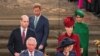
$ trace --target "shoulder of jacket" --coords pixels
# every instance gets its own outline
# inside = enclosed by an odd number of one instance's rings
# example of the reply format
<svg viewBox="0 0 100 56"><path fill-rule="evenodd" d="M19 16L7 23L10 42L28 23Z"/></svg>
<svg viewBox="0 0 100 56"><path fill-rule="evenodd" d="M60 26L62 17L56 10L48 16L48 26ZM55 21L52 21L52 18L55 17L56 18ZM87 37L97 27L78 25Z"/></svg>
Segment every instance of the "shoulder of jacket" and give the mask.
<svg viewBox="0 0 100 56"><path fill-rule="evenodd" d="M46 16L41 15L42 18L46 20L48 20Z"/></svg>
<svg viewBox="0 0 100 56"><path fill-rule="evenodd" d="M22 50L21 53L26 53L28 51L26 50Z"/></svg>
<svg viewBox="0 0 100 56"><path fill-rule="evenodd" d="M20 30L19 26L18 28L14 29L13 32Z"/></svg>
<svg viewBox="0 0 100 56"><path fill-rule="evenodd" d="M39 53L43 54L44 53L38 50L34 51L37 53Z"/></svg>

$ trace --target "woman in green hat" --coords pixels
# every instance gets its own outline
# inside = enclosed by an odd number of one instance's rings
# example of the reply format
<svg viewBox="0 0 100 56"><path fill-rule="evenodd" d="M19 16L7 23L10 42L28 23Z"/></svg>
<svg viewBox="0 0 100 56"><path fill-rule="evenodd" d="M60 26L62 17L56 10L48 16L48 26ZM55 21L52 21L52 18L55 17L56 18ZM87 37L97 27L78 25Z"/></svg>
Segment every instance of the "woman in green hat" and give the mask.
<svg viewBox="0 0 100 56"><path fill-rule="evenodd" d="M80 38L80 45L82 53L82 56L88 56L88 50L89 36L89 30L87 24L83 23L82 21L84 17L84 12L79 9L78 8L75 12L75 18L76 16L75 20L76 20L74 27L74 33L78 34Z"/></svg>

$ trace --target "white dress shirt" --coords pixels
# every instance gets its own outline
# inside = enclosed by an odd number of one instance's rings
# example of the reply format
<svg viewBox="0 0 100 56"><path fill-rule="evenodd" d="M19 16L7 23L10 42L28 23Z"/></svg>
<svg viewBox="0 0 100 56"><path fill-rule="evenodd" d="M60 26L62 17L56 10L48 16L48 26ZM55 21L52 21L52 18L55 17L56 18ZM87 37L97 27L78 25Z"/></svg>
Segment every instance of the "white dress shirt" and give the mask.
<svg viewBox="0 0 100 56"><path fill-rule="evenodd" d="M34 51L32 52L31 53L28 49L28 52L29 56L34 56Z"/></svg>

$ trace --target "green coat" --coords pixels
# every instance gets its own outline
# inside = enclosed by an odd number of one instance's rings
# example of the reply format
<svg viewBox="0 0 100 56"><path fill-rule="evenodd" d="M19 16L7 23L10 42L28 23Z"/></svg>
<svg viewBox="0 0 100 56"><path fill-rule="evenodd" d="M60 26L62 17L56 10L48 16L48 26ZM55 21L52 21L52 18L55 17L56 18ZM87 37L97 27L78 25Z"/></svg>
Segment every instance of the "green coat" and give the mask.
<svg viewBox="0 0 100 56"><path fill-rule="evenodd" d="M80 23L76 22L74 28L74 33L78 34L80 38L80 47L83 48L83 55L81 56L88 56L88 49L89 37L89 30L86 24L84 23Z"/></svg>

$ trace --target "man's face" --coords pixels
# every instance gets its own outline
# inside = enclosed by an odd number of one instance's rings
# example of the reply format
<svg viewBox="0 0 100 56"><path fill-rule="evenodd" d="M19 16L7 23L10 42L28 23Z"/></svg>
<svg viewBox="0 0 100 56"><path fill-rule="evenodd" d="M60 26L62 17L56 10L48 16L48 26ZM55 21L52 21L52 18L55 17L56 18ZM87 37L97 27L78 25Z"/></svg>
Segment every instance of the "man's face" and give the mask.
<svg viewBox="0 0 100 56"><path fill-rule="evenodd" d="M68 34L72 34L73 30L73 26L69 27L65 27L65 29Z"/></svg>
<svg viewBox="0 0 100 56"><path fill-rule="evenodd" d="M82 18L78 15L76 17L76 21L78 22L82 22Z"/></svg>
<svg viewBox="0 0 100 56"><path fill-rule="evenodd" d="M35 44L31 42L27 44L27 47L30 52L31 52L36 48L36 44Z"/></svg>
<svg viewBox="0 0 100 56"><path fill-rule="evenodd" d="M22 27L25 28L27 28L29 24L29 19L27 18L23 18L20 22Z"/></svg>
<svg viewBox="0 0 100 56"><path fill-rule="evenodd" d="M38 6L37 8L33 8L33 13L37 16L39 16L41 14L41 10Z"/></svg>

